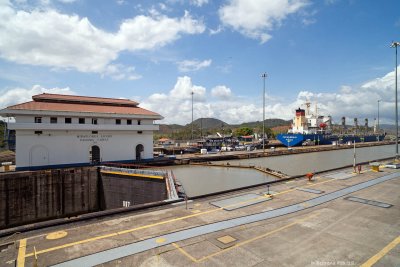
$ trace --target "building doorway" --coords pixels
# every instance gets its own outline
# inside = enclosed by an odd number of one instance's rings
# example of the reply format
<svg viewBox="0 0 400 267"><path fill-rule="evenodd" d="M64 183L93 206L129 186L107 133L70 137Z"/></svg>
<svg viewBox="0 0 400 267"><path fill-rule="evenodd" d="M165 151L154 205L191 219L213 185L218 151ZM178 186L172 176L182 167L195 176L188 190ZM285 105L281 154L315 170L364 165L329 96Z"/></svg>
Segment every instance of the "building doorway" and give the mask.
<svg viewBox="0 0 400 267"><path fill-rule="evenodd" d="M91 147L90 155L91 157L91 162L92 164L96 164L100 163L101 159L100 154L100 150L99 146L95 145Z"/></svg>
<svg viewBox="0 0 400 267"><path fill-rule="evenodd" d="M39 145L32 147L30 151L30 166L45 166L49 164L49 154L48 150L45 146Z"/></svg>
<svg viewBox="0 0 400 267"><path fill-rule="evenodd" d="M136 160L138 160L138 161L142 159L142 155L144 150L144 148L142 144L140 144L136 146Z"/></svg>

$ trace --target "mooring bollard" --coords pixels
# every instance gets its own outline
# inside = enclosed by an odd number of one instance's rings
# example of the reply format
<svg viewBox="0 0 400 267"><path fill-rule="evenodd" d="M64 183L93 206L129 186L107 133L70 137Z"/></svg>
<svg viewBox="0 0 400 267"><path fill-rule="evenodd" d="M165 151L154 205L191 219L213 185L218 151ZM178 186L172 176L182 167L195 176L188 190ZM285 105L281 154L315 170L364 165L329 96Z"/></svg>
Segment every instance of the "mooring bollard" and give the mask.
<svg viewBox="0 0 400 267"><path fill-rule="evenodd" d="M307 177L309 181L311 181L314 175L314 173L307 173L306 176Z"/></svg>

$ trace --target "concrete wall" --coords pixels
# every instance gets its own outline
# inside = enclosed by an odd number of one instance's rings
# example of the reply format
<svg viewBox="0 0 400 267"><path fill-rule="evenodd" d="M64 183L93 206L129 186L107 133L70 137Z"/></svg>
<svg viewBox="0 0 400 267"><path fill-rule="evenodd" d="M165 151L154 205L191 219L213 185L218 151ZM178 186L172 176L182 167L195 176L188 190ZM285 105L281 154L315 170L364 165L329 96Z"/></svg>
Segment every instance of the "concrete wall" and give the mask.
<svg viewBox="0 0 400 267"><path fill-rule="evenodd" d="M70 164L89 164L91 147L95 145L100 147L101 161L105 162L110 161L121 161L136 160L136 146L142 144L144 148L142 155L142 159L149 159L153 158L153 138L152 131L143 131L141 135L136 131L98 131L98 134L94 134L90 131L64 131L42 130L42 134L34 134L34 130L18 130L16 133L16 163L17 169L21 169L38 166L63 165Z"/></svg>
<svg viewBox="0 0 400 267"><path fill-rule="evenodd" d="M99 209L98 193L98 177L96 168L80 168L78 169L69 169L34 172L8 173L0 174L0 229L54 218L66 217L96 211Z"/></svg>
<svg viewBox="0 0 400 267"><path fill-rule="evenodd" d="M161 201L167 199L167 191L164 179L141 178L100 174L96 167L60 169L39 171L0 173L0 229L7 228L52 219L73 216L102 210L129 207L136 205Z"/></svg>
<svg viewBox="0 0 400 267"><path fill-rule="evenodd" d="M101 179L103 187L103 194L105 207L103 209L112 209L132 206L147 203L161 201L167 199L167 191L165 181L164 179L160 179L144 178L128 176L109 174L101 173Z"/></svg>

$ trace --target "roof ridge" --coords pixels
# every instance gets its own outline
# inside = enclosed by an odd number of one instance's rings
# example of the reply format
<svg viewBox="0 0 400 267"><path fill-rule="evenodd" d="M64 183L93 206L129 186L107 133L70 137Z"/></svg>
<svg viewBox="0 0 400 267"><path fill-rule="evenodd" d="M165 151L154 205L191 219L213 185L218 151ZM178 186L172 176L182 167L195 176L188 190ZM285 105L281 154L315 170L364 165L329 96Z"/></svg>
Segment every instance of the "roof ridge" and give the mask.
<svg viewBox="0 0 400 267"><path fill-rule="evenodd" d="M73 95L53 94L45 93L32 96L32 100L39 102L58 102L56 101L67 103L75 103L98 104L121 105L126 106L137 106L139 103L135 101L128 99L109 98L101 97L83 96Z"/></svg>

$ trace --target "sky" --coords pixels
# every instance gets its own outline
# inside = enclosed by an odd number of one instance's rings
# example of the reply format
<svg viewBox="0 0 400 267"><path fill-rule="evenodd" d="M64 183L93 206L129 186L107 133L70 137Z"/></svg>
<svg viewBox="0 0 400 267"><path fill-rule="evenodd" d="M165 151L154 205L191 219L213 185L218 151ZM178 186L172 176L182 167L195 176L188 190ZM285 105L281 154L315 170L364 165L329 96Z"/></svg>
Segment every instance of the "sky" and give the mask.
<svg viewBox="0 0 400 267"><path fill-rule="evenodd" d="M377 116L379 103L380 123L395 124L395 49L390 47L391 41L400 41L400 0L223 0L219 1L199 0L130 1L126 0L0 0L0 108L32 100L30 96L46 92L77 95L131 99L139 102L141 107L160 113L164 118L160 123L189 124L192 117L192 91L193 93L193 119L211 117L233 124L263 120L263 91L265 87L265 118L292 119L296 108L303 107L307 100L317 104L319 114L332 116L336 124L345 115L349 125L356 116L362 122L368 117L371 126ZM260 76L267 73L265 80Z"/></svg>

